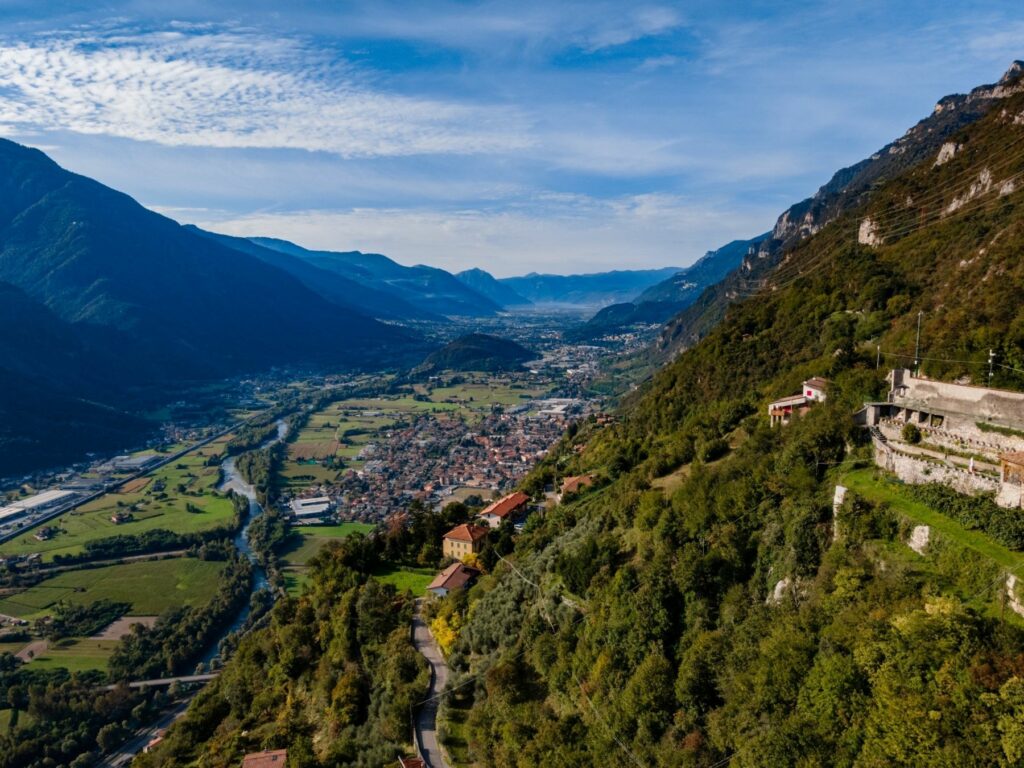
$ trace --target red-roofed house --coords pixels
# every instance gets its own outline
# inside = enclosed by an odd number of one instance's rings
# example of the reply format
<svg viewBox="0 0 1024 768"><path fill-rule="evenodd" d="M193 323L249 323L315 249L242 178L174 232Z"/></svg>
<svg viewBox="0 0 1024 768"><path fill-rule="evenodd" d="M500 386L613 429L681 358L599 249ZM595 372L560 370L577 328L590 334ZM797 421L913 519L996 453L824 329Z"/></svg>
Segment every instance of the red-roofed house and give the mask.
<svg viewBox="0 0 1024 768"><path fill-rule="evenodd" d="M506 520L510 520L514 523L519 522L525 517L530 497L523 492L514 492L494 502L480 512L479 517L492 528L497 528Z"/></svg>
<svg viewBox="0 0 1024 768"><path fill-rule="evenodd" d="M594 480L593 476L588 475L566 477L563 481L561 487L561 494L572 493L577 493L583 489L593 484Z"/></svg>
<svg viewBox="0 0 1024 768"><path fill-rule="evenodd" d="M420 757L399 757L399 768L426 768L426 764Z"/></svg>
<svg viewBox="0 0 1024 768"><path fill-rule="evenodd" d="M281 749L279 750L267 750L260 752L247 754L243 759L242 768L285 768L287 760L287 749Z"/></svg>
<svg viewBox="0 0 1024 768"><path fill-rule="evenodd" d="M468 524L460 524L444 535L442 545L443 555L447 558L461 559L471 553L478 553L489 531L488 527Z"/></svg>
<svg viewBox="0 0 1024 768"><path fill-rule="evenodd" d="M469 567L459 561L450 565L438 574L428 586L427 590L439 597L443 597L453 590L464 588L470 585L480 573L477 569Z"/></svg>

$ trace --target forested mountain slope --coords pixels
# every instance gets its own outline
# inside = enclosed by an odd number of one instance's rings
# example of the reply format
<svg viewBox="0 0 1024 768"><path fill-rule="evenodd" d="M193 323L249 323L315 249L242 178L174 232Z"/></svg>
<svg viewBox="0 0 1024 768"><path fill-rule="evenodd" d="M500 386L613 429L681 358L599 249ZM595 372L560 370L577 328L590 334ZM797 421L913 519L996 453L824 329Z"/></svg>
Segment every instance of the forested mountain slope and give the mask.
<svg viewBox="0 0 1024 768"><path fill-rule="evenodd" d="M283 363L351 362L390 345L406 344L409 338L400 331L326 301L283 272L252 257L214 243L145 208L127 196L87 178L65 171L39 152L5 140L0 145L0 278L22 289L66 321L116 329L137 345L132 352L162 363L166 374L173 377L218 375Z"/></svg>
<svg viewBox="0 0 1024 768"><path fill-rule="evenodd" d="M555 478L587 472L598 476L598 485L536 520L516 545L515 569L504 567L445 609L461 629L450 660L457 689L448 715L477 765L509 767L562 765L755 766L920 766L1019 765L1024 758L1024 624L1009 610L1000 611L1006 567L955 538L939 537L924 558L902 544L912 523L903 513L855 496L832 517L833 487L853 468L871 465L864 435L851 416L864 400L880 396L884 385L876 356L912 353L917 311L923 311L924 372L935 376L984 378L989 347L998 352L994 384L1024 389L1024 305L1020 300L1024 276L1024 95L1014 95L954 138L962 149L937 166L937 153L879 187L865 201L798 245L774 276L729 309L721 323L661 372L626 405L614 426L585 425L569 436L525 486L536 493ZM769 429L763 407L771 397L790 393L810 374L831 378L830 400L787 429ZM975 529L985 531L981 510L1011 526L1015 511L992 512L987 501L958 499ZM876 221L876 245L859 241L866 218Z"/></svg>
<svg viewBox="0 0 1024 768"><path fill-rule="evenodd" d="M969 93L946 96L937 103L933 113L916 124L901 137L855 165L840 170L812 196L789 208L780 216L769 237L760 242L755 258L746 259L737 270L703 292L698 299L667 324L655 349L657 359L665 359L697 341L719 321L730 303L749 294L750 281L762 278L776 267L792 249L846 212L864 204L878 186L920 163L940 161L939 152L956 154L956 142L951 140L957 132L980 119L996 108L1003 109L1005 99L1024 90L1024 63L1017 61L1012 64L998 83L976 87Z"/></svg>
<svg viewBox="0 0 1024 768"><path fill-rule="evenodd" d="M718 249L708 252L693 264L645 290L631 302L610 305L599 311L581 327L573 330L572 337L582 339L591 339L609 333L613 333L628 326L643 323L663 323L695 301L705 289L717 283L740 264L741 260L752 250L756 249L769 235L765 233L753 239L733 241Z"/></svg>
<svg viewBox="0 0 1024 768"><path fill-rule="evenodd" d="M502 283L485 270L477 268L473 268L456 273L455 277L470 288L493 301L500 306L504 308L528 306L532 303L509 286Z"/></svg>
<svg viewBox="0 0 1024 768"><path fill-rule="evenodd" d="M259 245L296 256L321 269L330 271L381 292L398 297L400 301L411 304L420 310L438 316L491 316L501 307L492 300L477 292L445 270L423 265L404 266L381 254L352 251L342 252L310 250L284 240L260 237L250 239Z"/></svg>

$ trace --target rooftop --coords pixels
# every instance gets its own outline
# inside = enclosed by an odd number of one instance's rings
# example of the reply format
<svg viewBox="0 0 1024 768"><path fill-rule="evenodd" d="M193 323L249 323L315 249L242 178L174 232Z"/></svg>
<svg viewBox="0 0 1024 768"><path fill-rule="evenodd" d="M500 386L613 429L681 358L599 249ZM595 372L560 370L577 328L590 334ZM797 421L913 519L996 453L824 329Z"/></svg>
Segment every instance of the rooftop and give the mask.
<svg viewBox="0 0 1024 768"><path fill-rule="evenodd" d="M480 512L480 516L493 515L500 518L504 518L529 501L529 496L521 492L514 492L491 504Z"/></svg>
<svg viewBox="0 0 1024 768"><path fill-rule="evenodd" d="M439 589L445 589L450 590L460 588L465 586L479 575L481 572L460 562L457 562L450 565L438 574L427 587L428 590Z"/></svg>
<svg viewBox="0 0 1024 768"><path fill-rule="evenodd" d="M487 536L490 529L485 526L480 526L469 524L461 524L445 534L444 538L467 542L475 542Z"/></svg>
<svg viewBox="0 0 1024 768"><path fill-rule="evenodd" d="M247 754L243 759L242 768L284 768L287 760L287 749L279 749Z"/></svg>

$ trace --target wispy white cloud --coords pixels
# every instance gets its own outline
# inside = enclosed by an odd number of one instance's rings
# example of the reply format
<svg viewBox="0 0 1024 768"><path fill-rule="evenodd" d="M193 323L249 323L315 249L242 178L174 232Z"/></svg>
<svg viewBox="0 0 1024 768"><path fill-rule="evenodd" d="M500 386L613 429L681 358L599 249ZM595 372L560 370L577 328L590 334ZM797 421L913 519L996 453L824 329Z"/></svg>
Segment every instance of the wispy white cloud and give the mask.
<svg viewBox="0 0 1024 768"><path fill-rule="evenodd" d="M532 271L561 272L688 265L709 249L735 237L747 237L769 226L775 215L771 210L721 206L658 193L602 200L580 195L549 194L498 210L454 210L359 208L341 211L320 210L227 217L214 213L184 212L209 229L241 236L269 235L289 239L311 248L343 250L354 249L381 251L406 264L425 263L455 270L479 265L502 277ZM167 211L170 216L181 216L181 212Z"/></svg>
<svg viewBox="0 0 1024 768"><path fill-rule="evenodd" d="M465 105L450 101L401 95L374 88L343 63L335 63L296 42L243 31L182 28L141 34L128 31L89 32L72 37L0 43L0 124L9 132L36 129L59 129L85 134L101 134L169 145L232 148L288 148L329 152L344 157L371 157L428 154L469 154L507 151L528 145L528 127L520 113L501 106Z"/></svg>

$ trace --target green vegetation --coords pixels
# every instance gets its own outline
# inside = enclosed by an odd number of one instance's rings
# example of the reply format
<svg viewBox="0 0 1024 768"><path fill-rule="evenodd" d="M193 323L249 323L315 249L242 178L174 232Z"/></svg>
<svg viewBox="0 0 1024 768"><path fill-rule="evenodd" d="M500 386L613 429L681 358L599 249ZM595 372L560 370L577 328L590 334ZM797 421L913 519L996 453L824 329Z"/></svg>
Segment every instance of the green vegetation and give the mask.
<svg viewBox="0 0 1024 768"><path fill-rule="evenodd" d="M288 748L289 765L382 766L394 764L410 739L409 710L412 703L423 696L429 681L429 668L410 643L409 628L414 603L391 587L369 577L368 570L380 564L373 540L357 535L336 540L311 561L308 586L301 596L282 598L273 610L270 625L245 637L225 671L196 698L185 717L174 725L160 746L135 761L139 768L194 765L237 765L245 753L267 748Z"/></svg>
<svg viewBox="0 0 1024 768"><path fill-rule="evenodd" d="M307 582L307 567L309 563L325 545L332 541L357 533L366 534L374 530L375 526L362 523L347 522L336 525L296 527L291 528L279 549L278 553L284 573L285 586L289 593L295 595L299 594Z"/></svg>
<svg viewBox="0 0 1024 768"><path fill-rule="evenodd" d="M901 438L906 442L912 444L917 444L921 442L922 434L919 428L915 425L911 423L906 423L901 430Z"/></svg>
<svg viewBox="0 0 1024 768"><path fill-rule="evenodd" d="M946 496L945 489L927 490L931 486L906 486L891 478L877 477L877 470L861 469L842 475L841 482L857 494L871 501L888 505L896 512L916 522L928 525L953 540L981 554L1002 566L1013 569L1024 565L1024 554L1002 545L993 537L980 532L977 525L964 525L957 521L960 515L945 513L941 499ZM991 500L966 497L954 493L948 498L967 509ZM1002 515L1013 516L1013 512L996 507Z"/></svg>
<svg viewBox="0 0 1024 768"><path fill-rule="evenodd" d="M110 493L46 524L58 528L58 533L44 542L34 538L39 529L33 529L18 537L0 545L0 553L7 555L41 553L45 561L51 561L60 556L81 555L89 545L114 537L136 537L163 531L178 534L200 534L234 526L235 511L231 499L214 491L219 478L219 465L225 453L226 437L195 451L153 473L150 482L136 492ZM118 513L130 514L131 520L115 523L111 518Z"/></svg>
<svg viewBox="0 0 1024 768"><path fill-rule="evenodd" d="M28 668L36 670L52 670L63 669L72 673L93 670L106 671L110 657L117 645L117 640L84 638L75 640L66 639L50 645L29 663Z"/></svg>
<svg viewBox="0 0 1024 768"><path fill-rule="evenodd" d="M0 613L30 620L53 613L59 605L85 606L104 600L129 603L131 615L157 615L171 607L201 605L213 597L225 563L184 557L163 560L145 561L63 572L21 592L0 599Z"/></svg>
<svg viewBox="0 0 1024 768"><path fill-rule="evenodd" d="M1014 429L993 424L986 422L976 422L976 426L983 432L990 432L1012 437L1024 437L1024 431Z"/></svg>
<svg viewBox="0 0 1024 768"><path fill-rule="evenodd" d="M376 570L372 574L374 578L383 583L392 585L400 594L410 590L416 597L425 595L427 586L433 579L438 572L434 569L405 567L405 565Z"/></svg>

